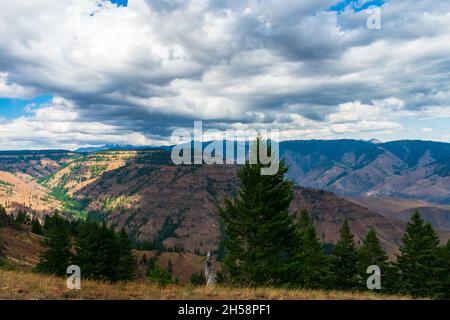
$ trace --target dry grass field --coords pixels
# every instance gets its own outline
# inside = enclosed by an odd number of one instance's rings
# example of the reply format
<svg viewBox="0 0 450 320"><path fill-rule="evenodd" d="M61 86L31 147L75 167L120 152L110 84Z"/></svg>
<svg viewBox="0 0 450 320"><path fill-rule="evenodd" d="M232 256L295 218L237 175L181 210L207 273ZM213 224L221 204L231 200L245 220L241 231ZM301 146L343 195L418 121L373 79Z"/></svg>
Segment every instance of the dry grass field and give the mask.
<svg viewBox="0 0 450 320"><path fill-rule="evenodd" d="M266 288L251 289L247 288L230 288L218 286L214 288L198 287L187 285L173 285L165 287L160 287L145 282L121 283L111 284L92 281L82 281L82 290L67 290L65 279L35 274L29 272L0 270L0 299L31 300L41 299L48 300L75 299L126 300L192 300L196 299L207 300L225 300L229 299L244 300L363 300L410 299L409 297L399 296L391 296L369 293L309 290L293 290Z"/></svg>

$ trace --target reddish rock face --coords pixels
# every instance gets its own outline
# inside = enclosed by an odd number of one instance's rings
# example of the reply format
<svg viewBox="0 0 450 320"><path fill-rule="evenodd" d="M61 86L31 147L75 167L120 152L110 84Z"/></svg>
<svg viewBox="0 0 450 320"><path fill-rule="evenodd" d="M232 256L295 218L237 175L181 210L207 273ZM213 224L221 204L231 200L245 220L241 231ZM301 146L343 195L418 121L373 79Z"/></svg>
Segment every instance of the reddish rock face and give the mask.
<svg viewBox="0 0 450 320"><path fill-rule="evenodd" d="M156 240L168 248L181 247L189 251L203 253L216 250L220 244L221 225L217 207L223 203L224 197L234 196L239 188L239 182L236 177L237 167L228 165L194 166L176 166L171 164L169 152L160 150L135 151L106 151L88 154L79 154L65 151L25 152L0 152L0 182L0 202L15 203L15 208L24 208L42 213L63 208L64 204L51 196L51 190L57 187L65 190L68 195L83 203L87 210L119 228L123 227L138 241ZM441 231L442 239L448 238L449 224L447 215L450 211L447 207L428 202L394 211L396 201L385 201L393 196L422 199L445 200L450 194L449 165L446 156L450 152L447 144L421 142L377 143L346 141L318 141L300 142L285 142L281 147L282 155L290 167L289 176L308 189L298 187L295 192L296 197L292 204L291 212L306 207L312 215L320 238L325 242L335 242L338 237L338 231L344 220L348 220L357 241L362 241L369 227L374 227L390 257L394 256L403 233L404 221L416 207L424 210L424 217ZM332 193L316 189L326 189L342 196L358 196L358 199L345 199Z"/></svg>
<svg viewBox="0 0 450 320"><path fill-rule="evenodd" d="M57 171L66 163L71 162L73 158L76 154L68 151L16 151L2 151L0 154L0 171L15 173L24 173L36 178L47 176Z"/></svg>
<svg viewBox="0 0 450 320"><path fill-rule="evenodd" d="M167 164L155 164L151 161L145 162L145 155L141 154L122 167L103 174L99 179L76 192L75 197L82 199L89 199L89 211L109 211L107 221L120 227L124 227L139 240L153 240L164 233L165 238L161 239L166 247L182 247L187 250L205 252L217 249L220 239L220 220L217 208L223 201L224 197L236 195L239 185L236 175L237 167L216 165L210 166L175 166ZM403 223L390 220L362 206L321 190L299 188L295 189L295 199L290 210L294 213L297 209L306 208L311 212L319 234L324 242L335 242L338 238L339 230L344 220L348 219L358 242L363 239L369 227L373 226L378 232L384 247L391 257L396 252L403 230Z"/></svg>

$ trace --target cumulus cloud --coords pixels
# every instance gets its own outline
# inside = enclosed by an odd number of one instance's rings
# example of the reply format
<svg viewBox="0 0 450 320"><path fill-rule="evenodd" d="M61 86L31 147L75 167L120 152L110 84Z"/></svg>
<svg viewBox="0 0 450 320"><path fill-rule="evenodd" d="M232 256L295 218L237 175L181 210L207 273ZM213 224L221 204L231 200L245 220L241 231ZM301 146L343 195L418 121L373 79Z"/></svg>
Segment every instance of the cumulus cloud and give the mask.
<svg viewBox="0 0 450 320"><path fill-rule="evenodd" d="M130 0L127 7L119 7L107 1L83 0L46 0L42 2L18 0L3 6L0 17L0 97L15 98L48 93L56 95L51 104L34 108L29 115L0 123L2 148L10 147L15 134L27 145L76 147L82 145L110 142L148 144L166 142L173 128L191 127L193 120L204 120L207 127L229 128L278 128L284 138L330 138L350 134L354 136L384 132L393 133L405 130L401 119L448 114L450 97L450 6L446 0L426 1L390 1L382 7L382 30L372 31L366 28L367 13L363 10L356 13L350 6L340 13L328 10L335 1L323 0L309 1L285 0L282 5L276 0L213 1L201 0Z"/></svg>
<svg viewBox="0 0 450 320"><path fill-rule="evenodd" d="M141 133L132 130L124 126L117 126L93 120L89 120L81 118L76 107L72 102L60 97L56 97L50 102L37 108L30 106L27 109L31 115L17 118L11 121L0 121L0 145L5 149L47 149L52 148L73 149L83 146L102 144L106 141L118 144L148 145L157 144L165 144L165 141L156 139L152 140Z"/></svg>
<svg viewBox="0 0 450 320"><path fill-rule="evenodd" d="M17 98L26 98L32 96L34 93L32 89L24 87L15 83L11 83L8 78L8 73L4 73L0 72L0 97Z"/></svg>

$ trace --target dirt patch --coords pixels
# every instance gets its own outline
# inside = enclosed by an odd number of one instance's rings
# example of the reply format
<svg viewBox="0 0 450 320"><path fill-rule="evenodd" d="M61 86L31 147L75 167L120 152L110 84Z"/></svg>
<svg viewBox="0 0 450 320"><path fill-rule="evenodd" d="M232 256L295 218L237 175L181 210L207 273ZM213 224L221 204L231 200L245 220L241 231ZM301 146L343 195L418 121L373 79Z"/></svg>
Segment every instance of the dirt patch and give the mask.
<svg viewBox="0 0 450 320"><path fill-rule="evenodd" d="M0 228L0 240L2 244L4 255L9 263L21 270L30 270L38 263L40 254L43 250L43 246L41 244L43 237L32 233L26 229L18 229L11 227L4 228Z"/></svg>

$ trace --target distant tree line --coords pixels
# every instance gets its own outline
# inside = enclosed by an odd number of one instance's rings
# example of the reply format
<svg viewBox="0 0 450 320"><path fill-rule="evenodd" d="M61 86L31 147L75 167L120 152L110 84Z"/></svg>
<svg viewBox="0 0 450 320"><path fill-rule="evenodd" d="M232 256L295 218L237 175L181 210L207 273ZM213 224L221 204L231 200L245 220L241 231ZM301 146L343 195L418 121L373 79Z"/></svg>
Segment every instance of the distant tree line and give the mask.
<svg viewBox="0 0 450 320"><path fill-rule="evenodd" d="M96 222L79 220L73 221L69 221L57 215L46 217L42 230L45 237L43 243L46 249L40 256L40 260L34 270L38 272L60 276L66 276L67 266L74 265L80 266L82 278L116 282L114 281L131 280L133 277L135 264L135 260L132 254L128 236L124 230L117 232L112 228L110 228L104 223L100 225Z"/></svg>
<svg viewBox="0 0 450 320"><path fill-rule="evenodd" d="M11 223L11 219L9 215L6 212L5 208L1 205L0 206L0 228L9 225Z"/></svg>
<svg viewBox="0 0 450 320"><path fill-rule="evenodd" d="M325 245L320 242L311 218L305 209L295 215L289 214L289 208L294 196L294 182L284 178L288 170L283 160L280 160L278 173L274 175L261 175L261 169L264 165L259 161L255 164L246 164L239 169L238 174L241 184L238 194L234 199L226 199L224 205L219 211L224 223L224 235L225 257L223 263L222 278L228 283L244 286L280 286L300 288L349 290L367 290L366 280L371 275L366 273L369 266L376 265L381 268L381 292L445 298L450 298L450 242L440 247L439 238L431 226L423 220L418 212L413 215L407 225L396 262L389 262L374 229L369 230L361 246L357 248L347 220L340 230L340 239L333 248L327 247L331 254L326 254Z"/></svg>
<svg viewBox="0 0 450 320"><path fill-rule="evenodd" d="M24 224L31 224L31 232L38 234L42 234L42 230L39 221L35 216L34 212L31 214L32 218L28 215L26 211L22 210L18 211L15 216L13 215L8 215L4 206L0 205L0 228L8 226L13 227L20 227Z"/></svg>

